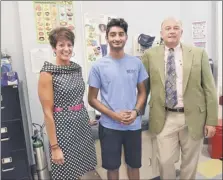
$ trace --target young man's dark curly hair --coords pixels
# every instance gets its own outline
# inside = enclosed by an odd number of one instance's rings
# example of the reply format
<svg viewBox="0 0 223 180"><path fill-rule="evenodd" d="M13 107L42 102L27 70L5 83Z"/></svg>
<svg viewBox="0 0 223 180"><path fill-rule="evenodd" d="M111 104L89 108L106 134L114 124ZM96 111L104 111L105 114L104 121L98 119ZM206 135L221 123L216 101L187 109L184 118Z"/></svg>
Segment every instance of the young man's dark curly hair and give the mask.
<svg viewBox="0 0 223 180"><path fill-rule="evenodd" d="M122 18L113 18L108 22L106 32L106 36L108 36L108 34L111 28L115 26L119 27L123 29L126 35L127 35L128 27L128 25L126 21Z"/></svg>

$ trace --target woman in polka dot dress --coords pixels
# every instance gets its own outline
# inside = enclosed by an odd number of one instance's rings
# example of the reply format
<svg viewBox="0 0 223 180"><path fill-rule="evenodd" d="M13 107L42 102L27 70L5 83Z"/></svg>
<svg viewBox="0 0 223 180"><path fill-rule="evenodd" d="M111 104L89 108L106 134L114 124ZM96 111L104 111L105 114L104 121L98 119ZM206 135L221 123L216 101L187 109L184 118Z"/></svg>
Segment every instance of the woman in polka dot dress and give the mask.
<svg viewBox="0 0 223 180"><path fill-rule="evenodd" d="M52 177L55 180L71 180L79 178L87 172L95 169L96 163L96 156L94 142L91 131L90 124L95 122L89 121L89 117L83 102L83 97L85 89L85 84L82 77L81 67L77 64L70 61L72 55L74 42L74 35L72 31L64 27L60 27L50 31L49 40L56 57L56 65L49 62L45 62L42 68L39 79L38 92L40 100L43 110L47 133L49 138L51 163Z"/></svg>

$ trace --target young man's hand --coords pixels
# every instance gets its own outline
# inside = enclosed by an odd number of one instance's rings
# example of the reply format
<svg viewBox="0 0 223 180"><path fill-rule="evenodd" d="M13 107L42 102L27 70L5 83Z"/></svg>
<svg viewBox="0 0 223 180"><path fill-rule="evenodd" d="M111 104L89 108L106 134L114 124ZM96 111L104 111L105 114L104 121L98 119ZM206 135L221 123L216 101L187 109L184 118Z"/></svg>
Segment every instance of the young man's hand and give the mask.
<svg viewBox="0 0 223 180"><path fill-rule="evenodd" d="M137 112L135 110L131 110L130 112L129 110L130 116L127 120L126 124L128 125L134 122L137 116Z"/></svg>
<svg viewBox="0 0 223 180"><path fill-rule="evenodd" d="M119 122L123 123L124 122L128 120L126 119L129 119L131 115L131 113L127 110L122 110L124 111L116 112L114 114L114 118L112 118Z"/></svg>
<svg viewBox="0 0 223 180"><path fill-rule="evenodd" d="M134 110L128 110L124 111L121 111L117 113L116 112L115 119L116 120L125 125L129 125L130 124L136 119L137 115L136 111Z"/></svg>

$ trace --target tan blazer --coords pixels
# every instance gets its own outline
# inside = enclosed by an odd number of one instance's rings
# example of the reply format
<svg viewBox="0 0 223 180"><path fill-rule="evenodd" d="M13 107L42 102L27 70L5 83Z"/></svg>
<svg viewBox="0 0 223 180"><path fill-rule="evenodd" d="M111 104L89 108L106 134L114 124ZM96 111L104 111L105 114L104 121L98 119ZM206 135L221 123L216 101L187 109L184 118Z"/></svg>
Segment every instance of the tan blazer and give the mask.
<svg viewBox="0 0 223 180"><path fill-rule="evenodd" d="M189 132L191 136L195 139L201 139L204 135L204 125L217 125L218 117L217 91L215 87L214 79L212 74L207 53L203 49L196 47L191 47L181 44L183 53L183 95L185 114L185 119L188 126ZM149 75L149 78L146 84L148 94L151 93L151 98L149 104L150 108L149 121L149 127L151 132L157 134L161 131L164 126L165 120L165 74L164 70L165 66L164 57L164 45L162 45L146 50L142 58L145 67Z"/></svg>

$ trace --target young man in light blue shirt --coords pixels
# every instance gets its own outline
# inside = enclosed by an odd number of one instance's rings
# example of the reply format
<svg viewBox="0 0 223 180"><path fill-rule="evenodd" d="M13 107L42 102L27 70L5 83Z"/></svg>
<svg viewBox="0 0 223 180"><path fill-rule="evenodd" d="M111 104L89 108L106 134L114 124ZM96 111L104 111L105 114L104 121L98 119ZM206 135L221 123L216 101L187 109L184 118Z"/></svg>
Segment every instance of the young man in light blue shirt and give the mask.
<svg viewBox="0 0 223 180"><path fill-rule="evenodd" d="M124 47L127 40L127 35L128 25L124 19L111 19L111 21L107 24L106 39L110 47L110 53L94 63L90 72L88 82L89 86L88 101L90 105L101 113L99 128L99 137L101 145L102 165L107 171L108 179L119 179L119 168L121 164L121 158L122 144L124 147L126 165L128 165L128 175L129 179L140 179L139 174L139 169L141 166L141 110L143 109L146 98L146 90L143 82L149 77L140 59L136 57L128 55L124 53ZM101 94L101 103L97 98L99 90Z"/></svg>

